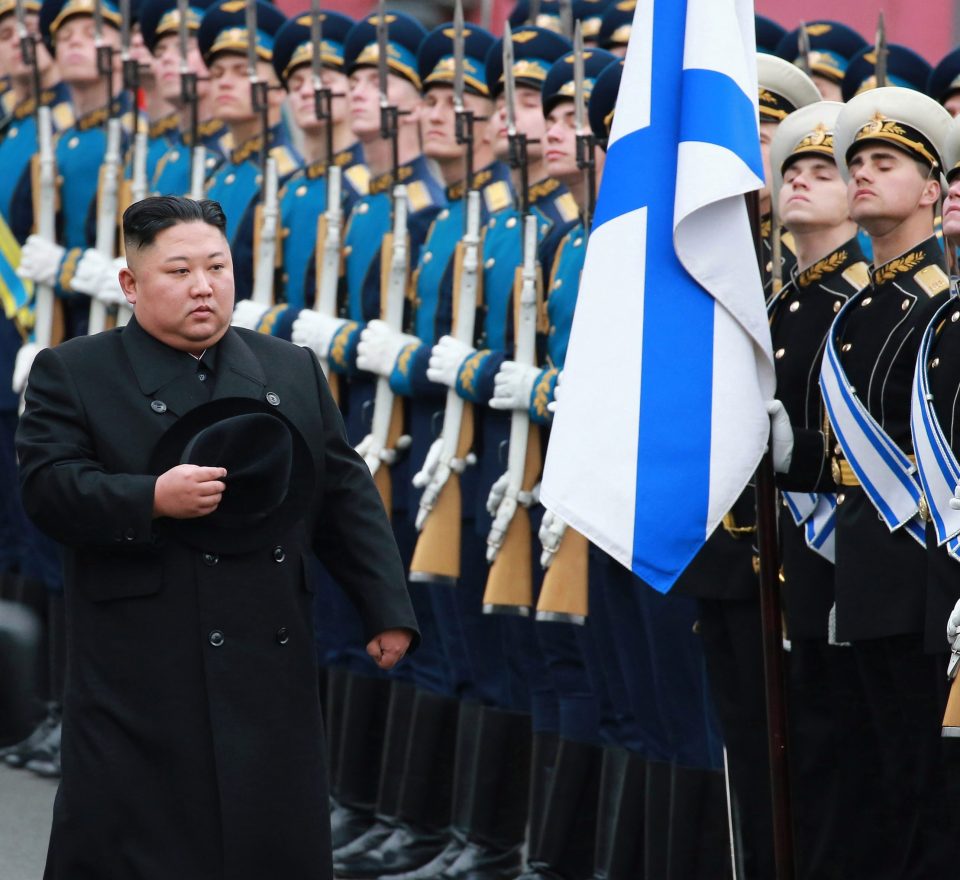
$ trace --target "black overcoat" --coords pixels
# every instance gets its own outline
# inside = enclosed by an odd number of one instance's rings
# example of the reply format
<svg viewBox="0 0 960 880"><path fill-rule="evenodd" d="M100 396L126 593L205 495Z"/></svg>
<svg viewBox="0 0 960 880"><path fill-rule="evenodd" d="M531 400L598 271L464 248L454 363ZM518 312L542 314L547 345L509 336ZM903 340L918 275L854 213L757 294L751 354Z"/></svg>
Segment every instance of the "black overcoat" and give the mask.
<svg viewBox="0 0 960 880"><path fill-rule="evenodd" d="M196 366L146 333L134 320L125 328L73 340L39 354L32 369L17 441L25 508L38 526L65 546L68 664L63 727L63 778L56 798L46 877L67 880L195 880L280 877L319 880L331 877L326 773L311 621L311 580L305 572L316 554L358 606L368 639L390 627L416 627L395 542L368 469L346 441L341 419L313 353L257 333L231 328L216 347L212 398L244 396L275 403L305 436L315 460L316 500L310 515L265 549L225 556L189 546L151 518L155 477L148 474L149 455L163 432L196 403Z"/></svg>

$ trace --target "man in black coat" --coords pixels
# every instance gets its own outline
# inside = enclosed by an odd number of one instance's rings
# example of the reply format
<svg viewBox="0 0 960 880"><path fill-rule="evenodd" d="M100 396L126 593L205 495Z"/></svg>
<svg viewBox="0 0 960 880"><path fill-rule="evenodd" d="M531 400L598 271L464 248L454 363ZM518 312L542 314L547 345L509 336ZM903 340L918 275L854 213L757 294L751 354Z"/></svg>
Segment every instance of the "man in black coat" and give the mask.
<svg viewBox="0 0 960 880"><path fill-rule="evenodd" d="M119 281L136 314L127 326L40 352L31 373L17 440L25 508L38 526L64 545L69 655L63 738L63 780L57 796L45 878L106 880L281 877L331 878L328 796L312 631L309 567L316 553L354 601L364 622L368 652L381 668L391 668L419 638L392 532L368 470L349 444L317 359L307 350L264 335L230 328L235 289L223 214L218 203L160 196L136 203L123 215L127 262ZM294 456L289 492L309 498L298 518L270 516L238 533L215 525L217 509L242 490L223 467L190 462L157 469L151 464L161 439L186 413L223 405L226 398L248 399L248 409L275 411L305 455ZM248 522L258 513L252 494Z"/></svg>

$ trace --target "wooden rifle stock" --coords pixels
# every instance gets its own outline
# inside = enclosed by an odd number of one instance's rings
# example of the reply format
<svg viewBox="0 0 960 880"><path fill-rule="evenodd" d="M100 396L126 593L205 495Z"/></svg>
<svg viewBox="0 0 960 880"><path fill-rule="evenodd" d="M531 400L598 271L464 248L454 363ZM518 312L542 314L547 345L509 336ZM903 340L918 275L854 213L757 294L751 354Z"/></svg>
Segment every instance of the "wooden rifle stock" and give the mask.
<svg viewBox="0 0 960 880"><path fill-rule="evenodd" d="M536 620L555 621L584 624L588 613L588 559L589 543L585 537L569 526L564 533L554 558L544 577L536 609Z"/></svg>

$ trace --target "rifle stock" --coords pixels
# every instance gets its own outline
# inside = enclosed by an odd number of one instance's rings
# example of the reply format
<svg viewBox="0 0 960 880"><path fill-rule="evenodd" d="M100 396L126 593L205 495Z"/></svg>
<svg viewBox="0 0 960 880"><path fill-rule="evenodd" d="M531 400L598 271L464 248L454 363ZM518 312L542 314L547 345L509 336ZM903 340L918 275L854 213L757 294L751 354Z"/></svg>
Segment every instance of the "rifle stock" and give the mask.
<svg viewBox="0 0 960 880"><path fill-rule="evenodd" d="M278 253L277 249L279 208L278 201L278 173L275 159L269 156L266 160L262 194L262 198L255 211L254 228L254 248L255 260L253 285L251 297L252 301L268 306L273 306L275 273Z"/></svg>
<svg viewBox="0 0 960 880"><path fill-rule="evenodd" d="M119 195L120 152L121 142L121 118L114 116L108 120L106 149L101 167L99 178L95 249L109 259L114 259L117 227L117 215ZM88 334L92 335L106 329L107 307L100 299L92 298L90 304Z"/></svg>
<svg viewBox="0 0 960 880"><path fill-rule="evenodd" d="M542 621L554 621L584 624L588 613L588 555L589 543L585 537L569 526L564 533L552 563L545 574L536 609L536 619Z"/></svg>

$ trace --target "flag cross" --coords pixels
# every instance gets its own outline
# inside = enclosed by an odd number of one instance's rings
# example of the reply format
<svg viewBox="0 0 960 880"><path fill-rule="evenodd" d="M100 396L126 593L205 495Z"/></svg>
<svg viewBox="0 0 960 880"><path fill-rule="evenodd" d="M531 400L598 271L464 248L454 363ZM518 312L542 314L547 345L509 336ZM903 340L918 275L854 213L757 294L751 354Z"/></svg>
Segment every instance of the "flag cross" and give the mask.
<svg viewBox="0 0 960 880"><path fill-rule="evenodd" d="M698 141L731 151L762 179L763 175L755 105L731 77L711 69L683 69L687 3L674 0L646 0L654 3L649 125L612 141L607 156L593 229L638 210L646 208L645 289L635 284L635 295L643 295L642 376L636 480L633 570L660 590L672 582L677 573L650 568L649 555L637 551L651 533L659 535L672 545L660 558L688 560L706 537L696 531L696 522L704 522L709 502L712 404L712 354L714 346L714 300L680 263L674 248L674 211L680 143ZM664 532L663 523L669 516L671 500L682 496L686 510L692 506L703 511L703 517L685 518L686 526ZM753 254L731 254L730 259L751 259ZM630 99L621 92L618 103Z"/></svg>

